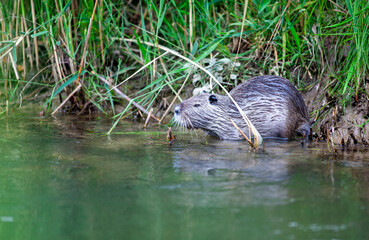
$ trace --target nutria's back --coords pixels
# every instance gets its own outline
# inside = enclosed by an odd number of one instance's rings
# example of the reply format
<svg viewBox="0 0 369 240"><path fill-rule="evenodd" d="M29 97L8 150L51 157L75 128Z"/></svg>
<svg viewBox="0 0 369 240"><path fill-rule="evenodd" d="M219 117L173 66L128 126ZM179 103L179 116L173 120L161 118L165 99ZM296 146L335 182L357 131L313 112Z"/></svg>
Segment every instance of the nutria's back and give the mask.
<svg viewBox="0 0 369 240"><path fill-rule="evenodd" d="M298 91L287 79L276 76L261 76L252 78L234 88L230 93L252 123L263 137L293 138L297 134L307 136L310 129L310 125L307 108L301 96ZM249 131L247 126L233 102L226 96L215 94L202 94L188 99L178 105L175 109L175 121L181 125L188 128L199 128L204 130L211 135L216 136L222 139L242 139L243 137L230 121L230 118L234 120L244 133L248 135Z"/></svg>

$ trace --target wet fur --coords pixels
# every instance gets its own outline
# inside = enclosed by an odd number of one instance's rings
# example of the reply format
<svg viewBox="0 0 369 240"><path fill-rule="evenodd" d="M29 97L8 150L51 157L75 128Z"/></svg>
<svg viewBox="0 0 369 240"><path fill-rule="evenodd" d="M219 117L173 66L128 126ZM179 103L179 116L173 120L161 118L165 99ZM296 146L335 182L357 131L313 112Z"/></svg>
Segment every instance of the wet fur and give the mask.
<svg viewBox="0 0 369 240"><path fill-rule="evenodd" d="M260 133L262 137L272 137L292 139L296 134L307 136L310 130L310 125L307 108L301 96L298 91L287 79L276 76L261 76L252 78L234 88L230 93L231 95ZM204 94L189 98L177 106L178 112L174 117L175 121L182 127L192 129L203 129L209 134L218 138L234 140L243 139L243 136L239 132L232 124L228 118L232 118L238 126L246 135L250 134L247 126L239 112L228 96L224 96L217 94ZM215 95L218 101L214 104L210 104L209 99L210 95Z"/></svg>

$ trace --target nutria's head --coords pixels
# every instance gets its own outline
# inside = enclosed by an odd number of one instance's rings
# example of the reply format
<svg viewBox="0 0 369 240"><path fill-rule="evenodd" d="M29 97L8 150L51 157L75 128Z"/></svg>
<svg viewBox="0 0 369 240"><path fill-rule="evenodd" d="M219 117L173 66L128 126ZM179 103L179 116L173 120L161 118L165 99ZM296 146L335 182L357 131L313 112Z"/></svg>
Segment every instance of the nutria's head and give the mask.
<svg viewBox="0 0 369 240"><path fill-rule="evenodd" d="M185 128L192 129L202 129L212 136L216 136L222 139L229 134L229 130L232 129L231 123L229 119L229 114L231 113L231 109L228 107L231 105L229 97L216 94L210 94L204 93L197 96L192 97L182 102L182 103L175 107L174 114L174 118L175 122Z"/></svg>

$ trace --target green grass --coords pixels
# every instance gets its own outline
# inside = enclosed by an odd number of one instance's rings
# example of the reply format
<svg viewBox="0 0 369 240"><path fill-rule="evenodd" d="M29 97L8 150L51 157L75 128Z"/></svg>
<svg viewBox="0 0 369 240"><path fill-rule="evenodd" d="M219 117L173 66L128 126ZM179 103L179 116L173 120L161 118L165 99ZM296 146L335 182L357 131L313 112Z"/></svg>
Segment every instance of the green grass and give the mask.
<svg viewBox="0 0 369 240"><path fill-rule="evenodd" d="M348 48L347 58L343 62L343 66L340 73L341 80L336 82L335 86L332 90L332 93L338 97L346 95L350 97L343 98L343 102L346 103L349 99L354 97L357 102L358 100L358 94L365 91L361 91L363 80L368 76L369 64L369 2L356 1L351 2L349 1L346 2L349 15L346 20L341 23L330 26L334 32L344 32L345 34L342 41Z"/></svg>
<svg viewBox="0 0 369 240"><path fill-rule="evenodd" d="M157 46L167 47L203 66L219 79L228 90L248 77L262 74L277 74L291 79L299 89L307 89L319 81L340 104L347 105L367 94L363 82L368 78L369 62L368 29L369 2L356 0L336 1L279 1L261 0L247 1L245 20L243 16L245 8L245 1L193 1L191 6L188 1L161 1L143 0L141 5L135 2L99 0L88 39L88 30L95 2L91 0L17 1L4 0L0 4L0 112L4 112L7 106L13 109L24 103L23 98L27 96L28 101L37 101L54 110L76 87L77 81L82 83L81 89L70 99L63 109L77 113L90 105L103 112L110 108L115 115L115 104L128 105L110 87L98 80L94 72L108 79L113 86L120 84L120 88L138 103L148 110L155 105L163 90L168 90L173 96L177 94L187 75L191 74L187 85L198 87L210 82L208 75L198 69L189 70L189 63L170 53L152 61L165 52ZM79 81L77 73L84 58L83 70ZM116 115L117 119L126 115L129 107L123 113ZM242 31L242 41L238 52L238 42ZM225 63L220 59L228 59L232 63ZM87 37L87 50L84 55Z"/></svg>

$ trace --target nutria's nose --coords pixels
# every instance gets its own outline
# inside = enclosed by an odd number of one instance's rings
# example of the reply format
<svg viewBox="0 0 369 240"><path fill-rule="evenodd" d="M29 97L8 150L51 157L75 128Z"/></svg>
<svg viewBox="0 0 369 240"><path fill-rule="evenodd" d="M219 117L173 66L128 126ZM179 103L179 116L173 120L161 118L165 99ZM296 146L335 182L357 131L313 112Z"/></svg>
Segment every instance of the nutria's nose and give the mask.
<svg viewBox="0 0 369 240"><path fill-rule="evenodd" d="M174 112L176 115L179 115L180 111L180 106L176 106Z"/></svg>

